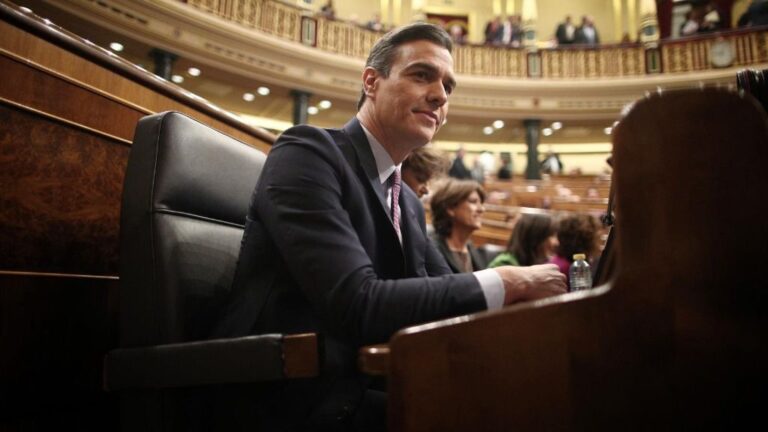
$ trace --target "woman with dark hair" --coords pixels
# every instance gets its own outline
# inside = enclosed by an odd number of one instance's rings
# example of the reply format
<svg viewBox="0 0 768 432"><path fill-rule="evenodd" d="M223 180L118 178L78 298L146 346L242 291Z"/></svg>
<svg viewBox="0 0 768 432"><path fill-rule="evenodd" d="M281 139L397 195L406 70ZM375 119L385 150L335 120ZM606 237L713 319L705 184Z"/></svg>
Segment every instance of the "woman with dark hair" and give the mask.
<svg viewBox="0 0 768 432"><path fill-rule="evenodd" d="M496 267L504 265L525 266L547 263L557 244L556 229L551 217L544 214L524 214L516 224L509 241L506 252L501 253L490 263L488 267Z"/></svg>
<svg viewBox="0 0 768 432"><path fill-rule="evenodd" d="M428 185L431 179L444 175L447 171L448 167L450 163L447 158L437 151L429 147L420 147L410 153L408 157L403 161L401 170L402 174L402 179L417 195L420 198L429 193Z"/></svg>
<svg viewBox="0 0 768 432"><path fill-rule="evenodd" d="M549 262L556 264L561 272L569 279L569 268L573 260L573 254L584 253L588 261L592 263L599 248L598 244L599 238L599 226L598 222L594 217L587 214L576 214L562 218L558 227L558 231L557 235L559 243L556 254Z"/></svg>
<svg viewBox="0 0 768 432"><path fill-rule="evenodd" d="M436 188L431 200L432 223L436 232L432 240L437 248L443 255L454 273L463 273L486 269L487 263L471 243L470 238L473 232L481 227L484 208L485 193L479 183L469 180L459 180L450 178Z"/></svg>

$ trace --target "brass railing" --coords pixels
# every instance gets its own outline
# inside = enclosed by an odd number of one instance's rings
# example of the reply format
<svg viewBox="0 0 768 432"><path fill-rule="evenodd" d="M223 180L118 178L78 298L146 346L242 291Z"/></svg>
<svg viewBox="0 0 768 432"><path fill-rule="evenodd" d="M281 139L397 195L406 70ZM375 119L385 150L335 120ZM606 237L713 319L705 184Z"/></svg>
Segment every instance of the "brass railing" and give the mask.
<svg viewBox="0 0 768 432"><path fill-rule="evenodd" d="M635 44L532 50L472 45L456 46L454 54L456 72L460 74L512 78L594 79L664 73L691 72L717 68L710 55L714 43L722 39L732 47L733 57L732 66L743 66L768 62L768 27L750 31L740 30L711 35L660 42L657 47ZM364 59L381 33L371 31L349 22L323 19L306 10L274 0L186 0L190 6L222 18L278 37L313 46L318 49L346 56Z"/></svg>
<svg viewBox="0 0 768 432"><path fill-rule="evenodd" d="M744 66L768 61L768 31L747 32L740 31L709 36L678 40L664 41L661 46L663 70L669 73L699 71L713 68L710 53L715 43L725 43L731 46L734 66Z"/></svg>

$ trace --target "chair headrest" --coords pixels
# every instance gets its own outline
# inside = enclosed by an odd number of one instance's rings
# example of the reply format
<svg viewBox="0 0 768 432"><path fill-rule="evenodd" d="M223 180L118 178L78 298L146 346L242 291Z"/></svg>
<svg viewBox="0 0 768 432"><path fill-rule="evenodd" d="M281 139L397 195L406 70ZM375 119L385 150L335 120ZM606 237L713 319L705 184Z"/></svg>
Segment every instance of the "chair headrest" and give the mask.
<svg viewBox="0 0 768 432"><path fill-rule="evenodd" d="M142 170L152 169L154 175L142 178L154 178L153 194L150 198L152 210L185 214L240 225L244 224L250 198L266 158L262 152L178 112L165 112L140 119L133 146L151 147L147 149L134 148L130 156L143 159L139 163Z"/></svg>

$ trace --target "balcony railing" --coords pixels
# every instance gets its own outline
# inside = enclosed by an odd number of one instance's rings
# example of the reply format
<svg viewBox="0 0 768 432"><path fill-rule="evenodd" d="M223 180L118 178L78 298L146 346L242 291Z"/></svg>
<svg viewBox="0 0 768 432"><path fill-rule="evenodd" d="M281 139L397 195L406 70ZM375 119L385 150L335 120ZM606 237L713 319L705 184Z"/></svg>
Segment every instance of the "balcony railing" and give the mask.
<svg viewBox="0 0 768 432"><path fill-rule="evenodd" d="M538 49L518 49L477 45L462 45L455 48L454 55L456 72L460 74L508 78L590 79L638 76L663 73L694 72L728 66L744 66L768 62L768 26L747 30L736 30L688 38L661 41L655 45L627 44ZM279 37L345 56L364 59L380 34L351 23L317 17L310 11L273 0L187 0L188 5L223 19ZM724 65L722 55L716 60L712 55L713 49L723 49L723 43L729 59Z"/></svg>

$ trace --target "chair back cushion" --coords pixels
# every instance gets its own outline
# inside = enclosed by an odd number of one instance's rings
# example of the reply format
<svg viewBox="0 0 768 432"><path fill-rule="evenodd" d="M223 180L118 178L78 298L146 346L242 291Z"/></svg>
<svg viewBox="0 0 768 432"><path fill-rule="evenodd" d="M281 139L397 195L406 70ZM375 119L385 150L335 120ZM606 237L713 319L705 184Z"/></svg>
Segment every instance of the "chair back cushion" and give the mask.
<svg viewBox="0 0 768 432"><path fill-rule="evenodd" d="M137 127L125 177L121 215L120 244L120 298L121 346L140 346L205 339L215 323L227 297L238 256L248 204L266 157L262 152L177 112L166 112L142 118Z"/></svg>

